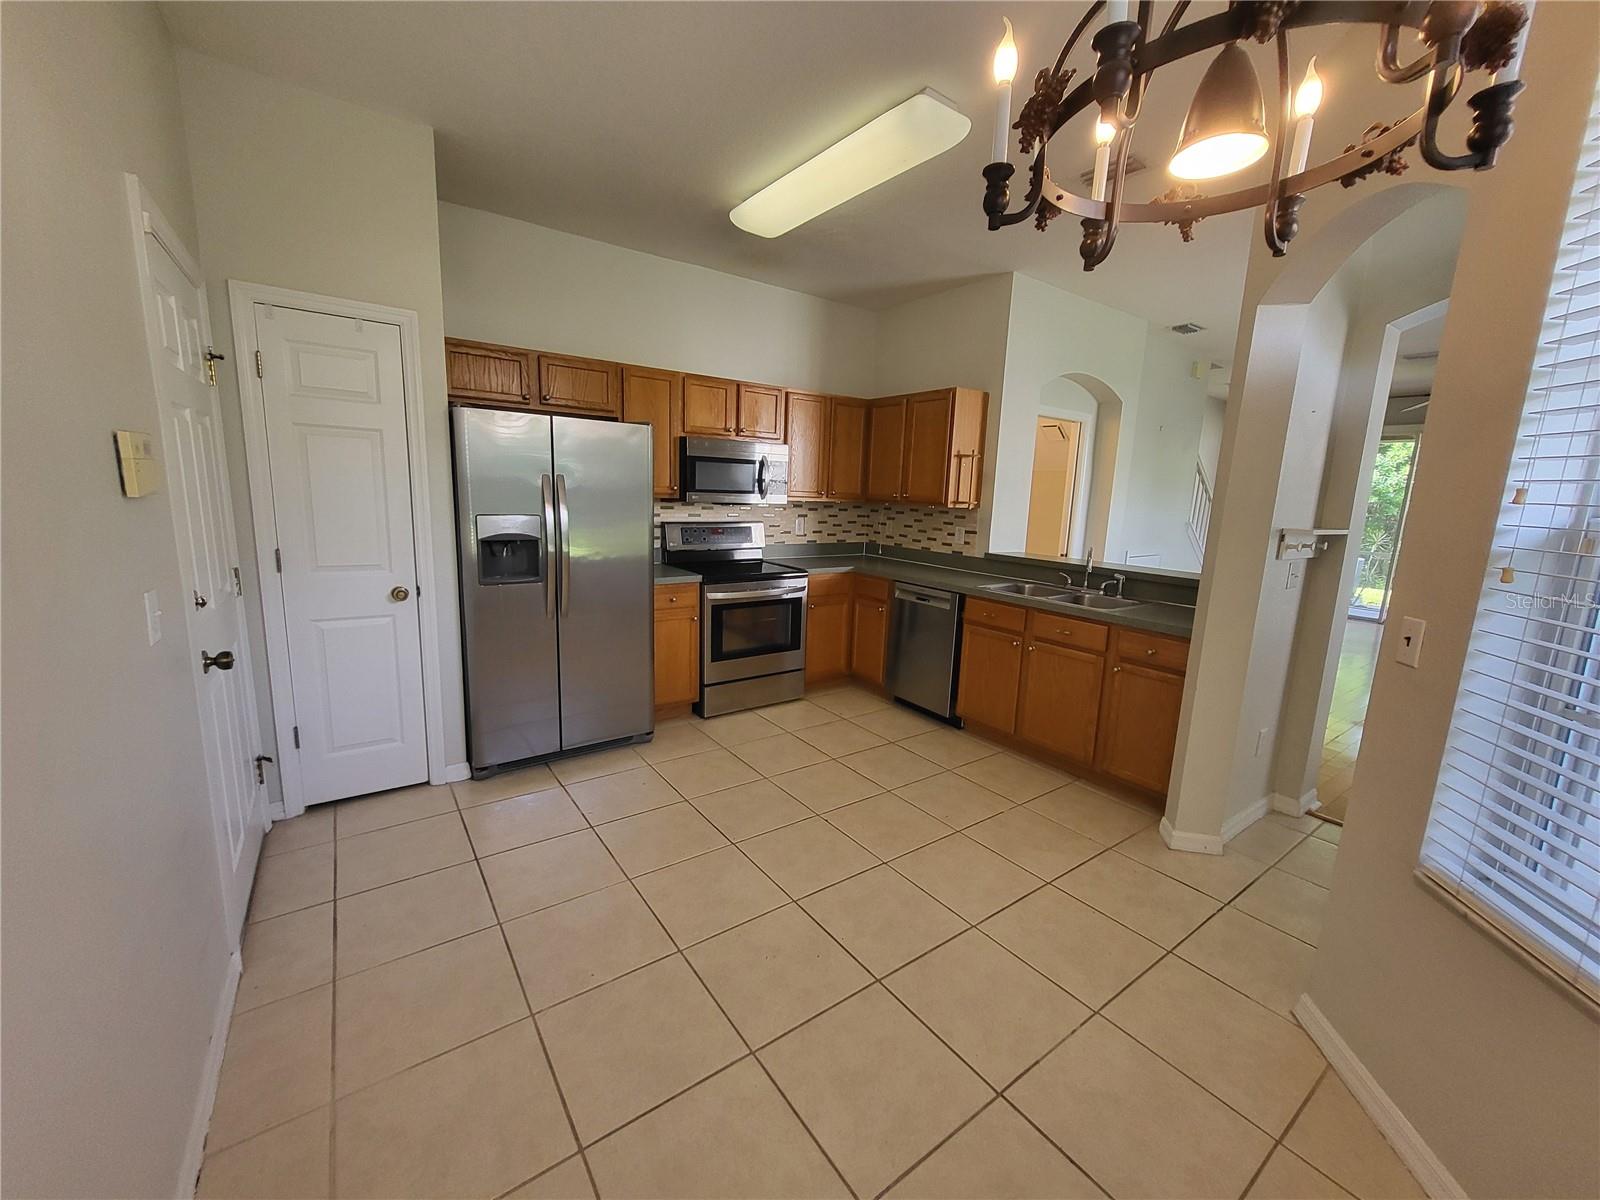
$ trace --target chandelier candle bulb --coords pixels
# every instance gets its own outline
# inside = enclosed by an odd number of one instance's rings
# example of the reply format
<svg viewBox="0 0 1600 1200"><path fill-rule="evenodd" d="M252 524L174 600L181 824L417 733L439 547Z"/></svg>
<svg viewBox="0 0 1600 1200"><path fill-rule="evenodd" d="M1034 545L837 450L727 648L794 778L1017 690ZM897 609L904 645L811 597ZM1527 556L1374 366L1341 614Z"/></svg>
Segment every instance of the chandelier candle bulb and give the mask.
<svg viewBox="0 0 1600 1200"><path fill-rule="evenodd" d="M1106 11L1108 24L1122 22L1129 20L1130 5L1128 0L1108 0Z"/></svg>
<svg viewBox="0 0 1600 1200"><path fill-rule="evenodd" d="M1097 201L1102 201L1106 199L1107 184L1109 171L1111 143L1115 135L1115 128L1103 120L1097 120L1094 133L1096 148L1091 198Z"/></svg>
<svg viewBox="0 0 1600 1200"><path fill-rule="evenodd" d="M1003 18L1004 25L1004 36L996 48L993 60L993 70L998 92L998 104L991 161L998 162L1007 161L1009 156L1009 135L1012 83L1018 66L1018 53L1009 19Z"/></svg>
<svg viewBox="0 0 1600 1200"><path fill-rule="evenodd" d="M1314 56L1308 64L1306 75L1296 93L1294 104L1295 124L1288 174L1293 175L1300 173L1306 169L1314 123L1314 116L1320 105L1323 95L1323 85L1316 71L1316 60Z"/></svg>

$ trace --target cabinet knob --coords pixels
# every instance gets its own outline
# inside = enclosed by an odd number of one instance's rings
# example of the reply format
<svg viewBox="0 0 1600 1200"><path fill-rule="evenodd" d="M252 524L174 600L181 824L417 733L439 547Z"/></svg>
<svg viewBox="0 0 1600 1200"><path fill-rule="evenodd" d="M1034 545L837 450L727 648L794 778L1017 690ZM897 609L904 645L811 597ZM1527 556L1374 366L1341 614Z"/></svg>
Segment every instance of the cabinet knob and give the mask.
<svg viewBox="0 0 1600 1200"><path fill-rule="evenodd" d="M1027 647L1028 652L1033 652L1036 650L1036 646L1033 644L1029 644Z"/></svg>
<svg viewBox="0 0 1600 1200"><path fill-rule="evenodd" d="M1119 673L1123 668L1119 665L1113 667L1113 673Z"/></svg>
<svg viewBox="0 0 1600 1200"><path fill-rule="evenodd" d="M1014 640L1010 643L1014 647L1020 645L1020 641Z"/></svg>
<svg viewBox="0 0 1600 1200"><path fill-rule="evenodd" d="M1153 656L1157 652L1155 648L1147 648L1145 652L1147 656Z"/></svg>

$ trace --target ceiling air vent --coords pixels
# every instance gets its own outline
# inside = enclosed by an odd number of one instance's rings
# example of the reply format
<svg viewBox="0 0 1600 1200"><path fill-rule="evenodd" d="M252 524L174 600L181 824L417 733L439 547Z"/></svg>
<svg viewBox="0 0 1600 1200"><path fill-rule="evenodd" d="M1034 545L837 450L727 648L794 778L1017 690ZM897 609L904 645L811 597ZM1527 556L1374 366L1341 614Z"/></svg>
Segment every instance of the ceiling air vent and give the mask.
<svg viewBox="0 0 1600 1200"><path fill-rule="evenodd" d="M1170 327L1171 331L1183 335L1190 335L1202 331L1205 327L1199 325L1191 322L1184 322Z"/></svg>
<svg viewBox="0 0 1600 1200"><path fill-rule="evenodd" d="M1085 197L1092 191L1095 171L1091 168L1082 172L1078 178L1082 193ZM1145 161L1136 155L1130 155L1125 176L1132 176L1147 169L1148 165Z"/></svg>

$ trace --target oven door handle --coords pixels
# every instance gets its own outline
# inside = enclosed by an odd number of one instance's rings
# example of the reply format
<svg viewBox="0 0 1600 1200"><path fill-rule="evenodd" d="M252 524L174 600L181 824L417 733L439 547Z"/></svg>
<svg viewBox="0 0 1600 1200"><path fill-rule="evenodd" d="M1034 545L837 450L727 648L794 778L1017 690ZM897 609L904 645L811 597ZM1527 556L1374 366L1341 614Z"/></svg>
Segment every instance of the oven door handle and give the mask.
<svg viewBox="0 0 1600 1200"><path fill-rule="evenodd" d="M799 597L804 596L808 588L803 585L799 587L767 590L725 591L704 591L704 598L708 601L731 600L760 600Z"/></svg>

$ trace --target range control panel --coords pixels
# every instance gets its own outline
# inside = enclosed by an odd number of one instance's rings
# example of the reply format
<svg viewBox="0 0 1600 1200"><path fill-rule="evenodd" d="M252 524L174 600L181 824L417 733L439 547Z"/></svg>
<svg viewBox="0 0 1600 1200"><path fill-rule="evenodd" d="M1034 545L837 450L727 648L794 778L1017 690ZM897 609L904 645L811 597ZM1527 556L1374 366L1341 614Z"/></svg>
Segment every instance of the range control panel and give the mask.
<svg viewBox="0 0 1600 1200"><path fill-rule="evenodd" d="M733 522L716 524L708 523L671 522L663 523L664 547L668 549L701 550L736 550L764 546L765 525L760 522Z"/></svg>

